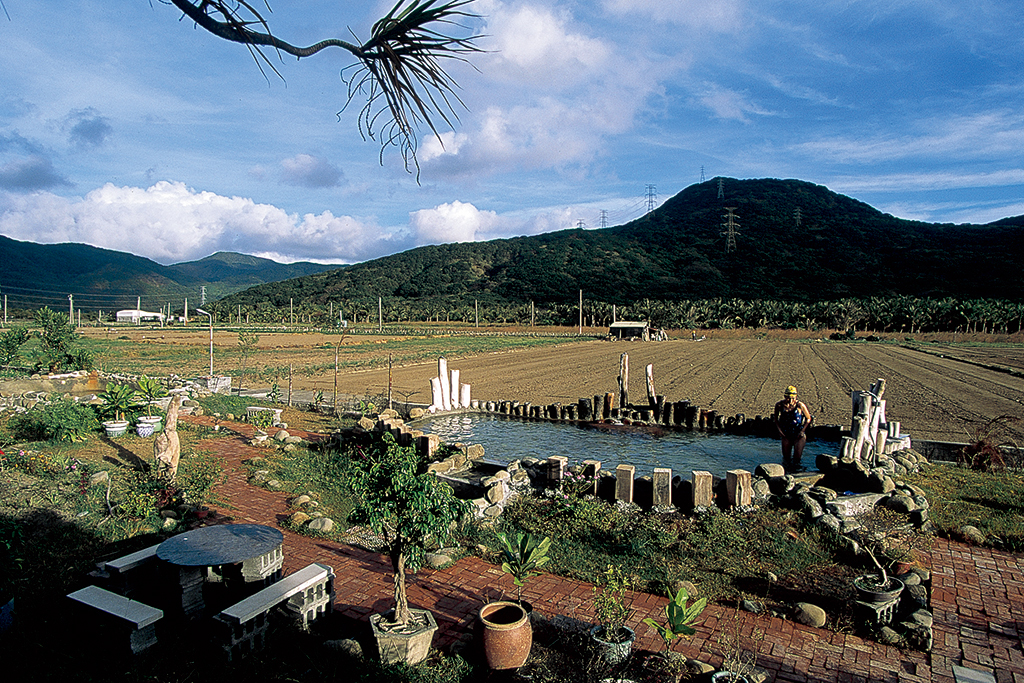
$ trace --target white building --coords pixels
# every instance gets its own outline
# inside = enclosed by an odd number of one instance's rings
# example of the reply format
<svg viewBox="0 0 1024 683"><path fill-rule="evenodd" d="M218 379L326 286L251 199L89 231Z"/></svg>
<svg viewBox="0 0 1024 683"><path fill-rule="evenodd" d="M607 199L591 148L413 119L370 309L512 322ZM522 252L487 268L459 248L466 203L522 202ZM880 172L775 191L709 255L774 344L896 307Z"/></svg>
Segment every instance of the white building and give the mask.
<svg viewBox="0 0 1024 683"><path fill-rule="evenodd" d="M120 310L116 314L116 322L121 323L129 323L138 324L146 321L163 322L165 317L163 313L149 312L137 309Z"/></svg>

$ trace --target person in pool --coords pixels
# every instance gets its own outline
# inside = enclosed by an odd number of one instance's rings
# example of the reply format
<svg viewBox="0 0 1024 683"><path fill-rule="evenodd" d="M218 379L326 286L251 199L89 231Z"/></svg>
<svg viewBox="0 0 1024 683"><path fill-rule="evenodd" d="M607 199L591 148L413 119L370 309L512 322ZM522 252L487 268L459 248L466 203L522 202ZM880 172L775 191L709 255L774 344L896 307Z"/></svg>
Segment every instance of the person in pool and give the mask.
<svg viewBox="0 0 1024 683"><path fill-rule="evenodd" d="M783 400L776 403L773 415L773 419L781 440L783 459L783 465L791 464L799 468L806 440L806 430L812 422L812 418L806 405L797 399L797 389L793 386L788 386L785 391Z"/></svg>

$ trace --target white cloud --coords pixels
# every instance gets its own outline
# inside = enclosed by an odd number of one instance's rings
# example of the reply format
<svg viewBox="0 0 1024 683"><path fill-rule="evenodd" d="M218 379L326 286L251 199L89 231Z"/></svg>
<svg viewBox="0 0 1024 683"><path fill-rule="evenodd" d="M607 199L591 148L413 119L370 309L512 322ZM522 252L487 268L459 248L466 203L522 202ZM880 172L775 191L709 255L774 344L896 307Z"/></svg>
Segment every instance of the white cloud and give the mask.
<svg viewBox="0 0 1024 683"><path fill-rule="evenodd" d="M307 154L298 154L281 162L282 170L282 178L285 183L310 188L323 188L339 186L343 180L343 173L338 168L322 157L317 157Z"/></svg>
<svg viewBox="0 0 1024 683"><path fill-rule="evenodd" d="M736 120L742 122L748 122L747 114L764 115L771 115L771 113L752 103L746 95L742 93L717 84L707 84L702 92L698 94L697 98L701 104L712 111L718 118Z"/></svg>
<svg viewBox="0 0 1024 683"><path fill-rule="evenodd" d="M410 213L410 223L416 245L436 244L452 242L469 242L479 240L479 235L495 224L496 214L491 211L481 211L471 204L455 201L454 202L442 204L432 209L423 209Z"/></svg>
<svg viewBox="0 0 1024 683"><path fill-rule="evenodd" d="M741 0L715 0L710 2L706 0L604 0L603 5L608 12L621 16L643 15L657 21L698 29L727 33L736 32L743 28L745 9Z"/></svg>
<svg viewBox="0 0 1024 683"><path fill-rule="evenodd" d="M165 263L197 259L219 250L289 254L292 260L316 259L321 262L355 262L406 249L403 231L383 229L373 222L327 212L297 216L267 204L258 204L247 198L222 196L209 192L197 192L180 183L159 182L148 188L122 187L107 184L79 199L66 199L47 193L7 196L7 208L0 215L0 232L10 237L43 243L76 242L138 254Z"/></svg>

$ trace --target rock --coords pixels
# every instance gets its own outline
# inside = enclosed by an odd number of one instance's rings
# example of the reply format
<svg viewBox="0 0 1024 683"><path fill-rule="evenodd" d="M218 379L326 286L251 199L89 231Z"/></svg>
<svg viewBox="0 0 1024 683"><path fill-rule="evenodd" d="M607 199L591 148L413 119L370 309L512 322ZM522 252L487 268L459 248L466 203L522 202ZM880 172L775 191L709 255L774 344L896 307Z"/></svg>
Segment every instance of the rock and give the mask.
<svg viewBox="0 0 1024 683"><path fill-rule="evenodd" d="M162 529L167 530L173 529L177 525L178 521L173 518L168 517L163 520Z"/></svg>
<svg viewBox="0 0 1024 683"><path fill-rule="evenodd" d="M886 507L891 510L898 513L909 513L917 509L917 505L911 497L900 492L896 492L888 498L885 503Z"/></svg>
<svg viewBox="0 0 1024 683"><path fill-rule="evenodd" d="M283 486L281 482L275 479L270 479L265 483L265 487L272 490L280 490Z"/></svg>
<svg viewBox="0 0 1024 683"><path fill-rule="evenodd" d="M686 662L687 669L692 676L706 676L714 672L715 668L710 664L694 659L688 659Z"/></svg>
<svg viewBox="0 0 1024 683"><path fill-rule="evenodd" d="M290 453L297 450L297 445L293 443L288 443L281 446L281 451Z"/></svg>
<svg viewBox="0 0 1024 683"><path fill-rule="evenodd" d="M820 628L824 626L827 620L827 615L823 609L811 603L803 602L799 602L795 604L792 619L797 622L811 627Z"/></svg>
<svg viewBox="0 0 1024 683"><path fill-rule="evenodd" d="M89 479L89 485L92 486L108 483L110 479L109 474L106 470L102 470L92 474Z"/></svg>
<svg viewBox="0 0 1024 683"><path fill-rule="evenodd" d="M334 521L328 517L321 517L314 519L308 523L308 528L315 531L326 533L332 531L335 525Z"/></svg>
<svg viewBox="0 0 1024 683"><path fill-rule="evenodd" d="M311 519L309 515L301 511L296 511L287 518L289 523L293 526L300 527Z"/></svg>
<svg viewBox="0 0 1024 683"><path fill-rule="evenodd" d="M745 599L742 600L740 605L742 610L755 614L760 614L764 611L764 607L763 603L753 600Z"/></svg>
<svg viewBox="0 0 1024 683"><path fill-rule="evenodd" d="M232 413L227 413L223 418L227 421L235 421L235 415Z"/></svg>
<svg viewBox="0 0 1024 683"><path fill-rule="evenodd" d="M900 579L906 586L921 585L921 577L917 574L912 571L909 571L905 573L898 575L896 578Z"/></svg>
<svg viewBox="0 0 1024 683"><path fill-rule="evenodd" d="M305 494L303 494L291 499L290 504L293 507L298 507L310 502L312 500L310 496Z"/></svg>
<svg viewBox="0 0 1024 683"><path fill-rule="evenodd" d="M179 517L179 513L172 509L165 509L160 511L160 516L166 519L173 519L177 520Z"/></svg>
<svg viewBox="0 0 1024 683"><path fill-rule="evenodd" d="M889 626L882 626L878 632L878 642L886 645L901 646L903 645L905 641L901 635Z"/></svg>
<svg viewBox="0 0 1024 683"><path fill-rule="evenodd" d="M466 456L471 460L479 460L483 458L485 454L483 445L479 444L472 444L466 447Z"/></svg>
<svg viewBox="0 0 1024 683"><path fill-rule="evenodd" d="M409 414L409 419L414 420L422 417L426 414L423 408L411 408Z"/></svg>
<svg viewBox="0 0 1024 683"><path fill-rule="evenodd" d="M687 594L690 598L695 598L698 594L698 589L692 582L685 580L677 580L672 583L671 588L674 594L678 593L679 589L682 588L686 590Z"/></svg>
<svg viewBox="0 0 1024 683"><path fill-rule="evenodd" d="M784 468L781 464L773 463L764 463L758 465L755 469L753 476L768 479L785 476L786 473Z"/></svg>
<svg viewBox="0 0 1024 683"><path fill-rule="evenodd" d="M433 569L442 569L451 565L454 561L452 557L443 553L431 553L429 552L425 554L424 559L427 566Z"/></svg>
<svg viewBox="0 0 1024 683"><path fill-rule="evenodd" d="M905 629L905 633L904 637L909 645L915 648L926 652L931 650L933 645L933 632L931 627L915 622L901 622L900 626Z"/></svg>
<svg viewBox="0 0 1024 683"><path fill-rule="evenodd" d="M284 442L290 435L286 430L281 429L274 434L274 439L279 442Z"/></svg>
<svg viewBox="0 0 1024 683"><path fill-rule="evenodd" d="M932 613L925 609L919 609L908 616L908 621L928 627L932 627L934 619Z"/></svg>
<svg viewBox="0 0 1024 683"><path fill-rule="evenodd" d="M965 541L979 545L984 545L986 540L984 535L977 527L970 525L960 527L959 532L961 536Z"/></svg>
<svg viewBox="0 0 1024 683"><path fill-rule="evenodd" d="M324 647L332 651L354 658L363 658L363 651L359 642L354 639L339 639L337 640L328 640L324 642Z"/></svg>
<svg viewBox="0 0 1024 683"><path fill-rule="evenodd" d="M779 579L777 575L771 572L767 572L765 579L770 583L777 583Z"/></svg>
<svg viewBox="0 0 1024 683"><path fill-rule="evenodd" d="M928 608L928 590L926 586L922 585L912 585L905 588L902 595L902 602L908 602L914 608Z"/></svg>

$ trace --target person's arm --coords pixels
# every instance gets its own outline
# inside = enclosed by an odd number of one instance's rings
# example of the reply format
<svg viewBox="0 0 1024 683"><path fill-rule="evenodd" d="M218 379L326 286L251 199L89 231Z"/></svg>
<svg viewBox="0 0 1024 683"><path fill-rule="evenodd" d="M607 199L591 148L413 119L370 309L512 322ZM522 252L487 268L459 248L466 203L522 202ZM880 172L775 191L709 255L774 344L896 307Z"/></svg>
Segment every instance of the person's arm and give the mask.
<svg viewBox="0 0 1024 683"><path fill-rule="evenodd" d="M772 419L778 434L781 438L785 436L779 424L779 417L781 410L781 402L777 402L775 405L774 411Z"/></svg>
<svg viewBox="0 0 1024 683"><path fill-rule="evenodd" d="M810 413L809 410L803 402L799 402L799 408L805 418L801 431L801 434L804 434L811 424L813 418Z"/></svg>

